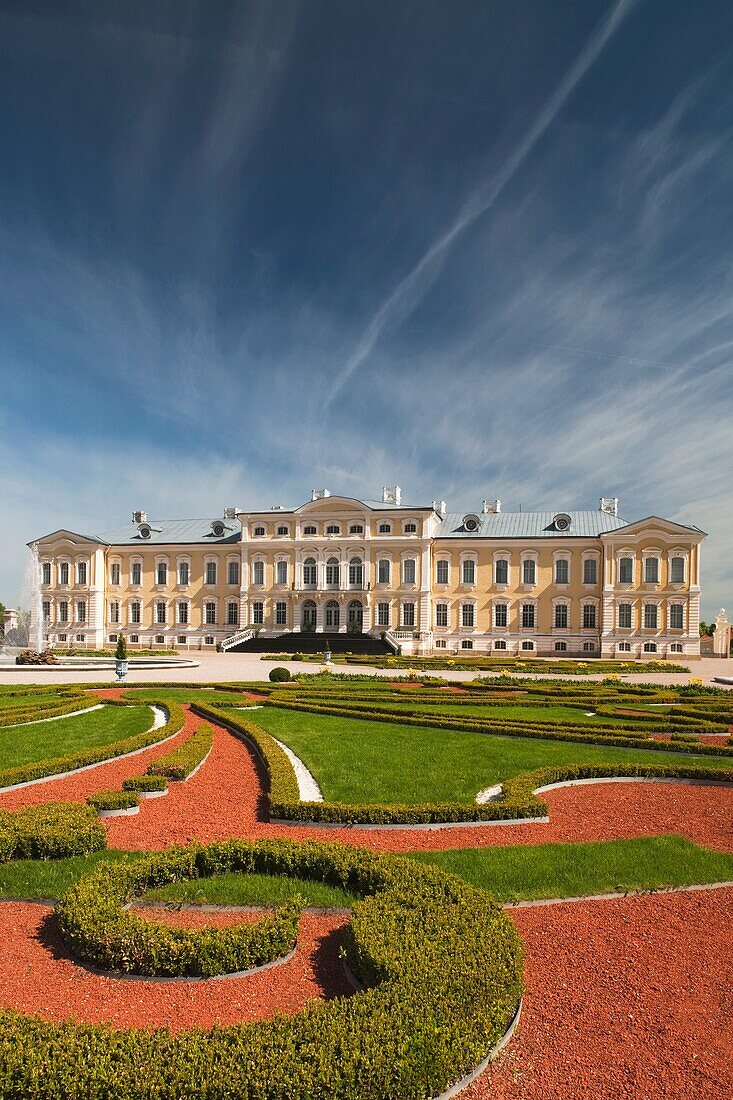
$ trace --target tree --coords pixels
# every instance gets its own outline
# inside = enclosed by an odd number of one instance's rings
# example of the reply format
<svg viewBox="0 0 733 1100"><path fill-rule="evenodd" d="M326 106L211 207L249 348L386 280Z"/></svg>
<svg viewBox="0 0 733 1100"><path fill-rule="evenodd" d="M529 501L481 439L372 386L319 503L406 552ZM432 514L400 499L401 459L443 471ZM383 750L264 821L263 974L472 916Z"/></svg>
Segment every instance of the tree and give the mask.
<svg viewBox="0 0 733 1100"><path fill-rule="evenodd" d="M124 637L121 633L118 638L115 655L116 660L121 661L125 661L127 658L126 642Z"/></svg>

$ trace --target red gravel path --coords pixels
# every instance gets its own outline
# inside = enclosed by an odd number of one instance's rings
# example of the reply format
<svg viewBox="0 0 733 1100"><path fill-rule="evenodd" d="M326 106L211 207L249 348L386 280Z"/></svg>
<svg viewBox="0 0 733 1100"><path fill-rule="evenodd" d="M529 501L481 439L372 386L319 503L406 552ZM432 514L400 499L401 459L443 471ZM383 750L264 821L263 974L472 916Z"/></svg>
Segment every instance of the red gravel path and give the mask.
<svg viewBox="0 0 733 1100"><path fill-rule="evenodd" d="M733 1008L733 957L728 930L733 891L722 889L704 893L683 893L543 907L511 911L525 947L527 991L519 1031L499 1061L462 1095L467 1100L691 1100L721 1100L730 1097L733 1068L733 1035L728 1025Z"/></svg>
<svg viewBox="0 0 733 1100"><path fill-rule="evenodd" d="M175 1030L195 1025L208 1026L272 1017L276 1012L295 1013L311 998L350 993L338 956L345 917L302 915L297 953L288 963L246 978L231 978L208 982L154 982L117 980L88 972L71 960L55 930L52 910L44 906L21 903L0 904L0 1004L56 1021L74 1018L80 1022L107 1022L117 1027L168 1026ZM222 923L222 919L209 914L206 923ZM184 923L187 915L182 913L177 923Z"/></svg>
<svg viewBox="0 0 733 1100"><path fill-rule="evenodd" d="M169 844L243 837L257 839L276 836L340 842L388 852L626 838L681 832L695 843L733 852L733 788L637 783L603 784L557 789L544 796L550 807L550 824L487 826L432 831L332 829L267 824L262 788L253 757L244 743L217 726L211 755L198 773L188 783L172 784L167 798L143 801L139 815L110 819L106 824L110 848L157 849Z"/></svg>

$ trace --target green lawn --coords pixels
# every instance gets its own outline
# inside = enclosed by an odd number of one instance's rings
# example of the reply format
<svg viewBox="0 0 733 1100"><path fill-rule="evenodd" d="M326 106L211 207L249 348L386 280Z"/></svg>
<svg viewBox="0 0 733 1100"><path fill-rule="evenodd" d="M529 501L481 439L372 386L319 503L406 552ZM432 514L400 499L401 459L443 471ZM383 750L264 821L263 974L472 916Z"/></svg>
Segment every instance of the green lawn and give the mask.
<svg viewBox="0 0 733 1100"><path fill-rule="evenodd" d="M72 717L61 717L52 721L42 721L20 726L0 729L0 769L12 767L40 760L55 758L76 751L106 745L143 732L151 727L153 719L150 707L141 705L128 707L108 706L103 709Z"/></svg>
<svg viewBox="0 0 733 1100"><path fill-rule="evenodd" d="M390 701L389 708L401 713L422 712L429 714L441 714L458 717L477 717L487 721L497 719L525 721L529 723L538 722L560 722L573 725L591 725L599 723L637 728L645 721L642 717L630 717L590 716L583 710L560 705L541 704L515 705L493 705L489 702L472 704L452 704L445 701L423 702L417 697L414 702ZM593 710L593 704L589 703L585 710L589 712ZM654 712L650 710L650 716L654 717Z"/></svg>
<svg viewBox="0 0 733 1100"><path fill-rule="evenodd" d="M411 853L409 857L454 873L503 901L577 896L635 889L649 889L733 880L733 855L703 849L676 835L640 839L576 844L554 844ZM350 906L354 896L327 884L282 876L228 874L176 884L145 895L149 899L237 905L280 904L297 893L307 905L342 908ZM77 879L100 861L142 858L145 854L111 850L87 856L51 861L15 860L0 866L0 897L58 899Z"/></svg>
<svg viewBox="0 0 733 1100"><path fill-rule="evenodd" d="M245 696L236 692L220 691L203 686L200 690L193 687L183 688L172 688L168 687L127 690L125 694L125 699L135 702L158 702L199 703L203 705L215 703L226 705L246 705L247 701Z"/></svg>
<svg viewBox="0 0 733 1100"><path fill-rule="evenodd" d="M472 802L477 792L512 776L544 766L560 764L638 762L654 764L679 763L711 768L732 767L730 758L601 746L439 729L299 712L267 706L252 714L256 723L292 748L314 774L326 800L345 802L411 803L449 801Z"/></svg>
<svg viewBox="0 0 733 1100"><path fill-rule="evenodd" d="M0 712L18 707L32 707L39 706L45 708L64 702L77 693L58 693L51 691L47 693L32 693L13 695L0 695ZM89 702L80 703L80 707L87 705L94 705L99 699L90 696ZM79 695L83 694L83 688L79 688Z"/></svg>

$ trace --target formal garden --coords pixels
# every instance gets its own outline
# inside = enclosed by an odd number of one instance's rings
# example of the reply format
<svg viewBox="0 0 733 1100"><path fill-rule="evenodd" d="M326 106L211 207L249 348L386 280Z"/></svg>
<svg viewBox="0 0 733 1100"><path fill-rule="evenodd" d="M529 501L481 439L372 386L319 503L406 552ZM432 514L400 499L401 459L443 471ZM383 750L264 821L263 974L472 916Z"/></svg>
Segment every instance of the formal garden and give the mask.
<svg viewBox="0 0 733 1100"><path fill-rule="evenodd" d="M307 671L293 679L284 671L261 683L0 688L0 1096L52 1098L344 1098L533 1097L564 1095L723 1096L730 1065L724 1038L712 1022L723 1012L732 974L726 915L733 898L733 695L695 682L673 687L625 683L616 676L593 682L481 675L457 686L418 668L408 679ZM620 1082L617 1092L603 1092L610 1073Z"/></svg>

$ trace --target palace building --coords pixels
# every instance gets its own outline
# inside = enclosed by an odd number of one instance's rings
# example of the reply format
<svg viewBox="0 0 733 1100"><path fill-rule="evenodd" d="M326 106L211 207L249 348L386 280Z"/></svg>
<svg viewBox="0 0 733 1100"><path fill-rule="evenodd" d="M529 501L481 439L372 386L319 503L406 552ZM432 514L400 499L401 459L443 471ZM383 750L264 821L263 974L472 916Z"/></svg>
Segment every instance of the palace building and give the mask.
<svg viewBox="0 0 733 1100"><path fill-rule="evenodd" d="M90 536L60 529L29 544L38 557L44 634L49 646L101 648L124 636L131 648L161 646L194 649L247 647L248 642L290 634L290 649L307 635L370 635L407 654L463 653L624 658L699 657L700 554L704 531L654 516L632 522L620 518L616 498L601 498L598 510L504 512L498 499L485 500L475 513L448 513L444 501L408 506L397 486L384 488L379 500L359 500L318 489L299 508L253 511L225 508L221 519L150 520L145 512L134 512L131 524Z"/></svg>

